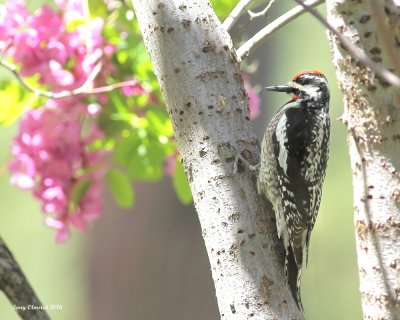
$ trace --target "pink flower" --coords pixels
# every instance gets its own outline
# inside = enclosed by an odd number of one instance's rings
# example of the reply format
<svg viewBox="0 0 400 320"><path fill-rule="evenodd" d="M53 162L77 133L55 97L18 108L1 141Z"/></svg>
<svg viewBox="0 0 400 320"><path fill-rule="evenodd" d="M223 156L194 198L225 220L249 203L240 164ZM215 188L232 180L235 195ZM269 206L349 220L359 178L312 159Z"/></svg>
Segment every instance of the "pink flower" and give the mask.
<svg viewBox="0 0 400 320"><path fill-rule="evenodd" d="M97 64L103 57L104 45L109 56L112 46L105 44L102 35L104 21L99 17L84 23L82 1L63 1L62 6L66 10L64 13L55 11L48 6L44 6L31 15L26 14L16 20L6 19L0 20L0 35L0 49L6 46L7 41L12 41L12 45L9 51L16 63L21 65L21 75L28 76L39 74L39 82L54 91L71 90L83 85ZM75 31L67 31L65 26L73 20L78 20L79 22ZM104 63L104 69L111 68L109 63ZM9 5L7 9L13 7Z"/></svg>
<svg viewBox="0 0 400 320"><path fill-rule="evenodd" d="M69 221L79 230L83 231L87 228L87 223L92 221L98 218L102 209L102 203L98 200L102 195L102 189L101 184L99 180L95 180L87 191L76 211L74 214L69 215Z"/></svg>
<svg viewBox="0 0 400 320"><path fill-rule="evenodd" d="M175 172L176 166L177 157L179 156L179 152L177 150L171 155L166 157L164 163L165 161L164 170L165 174L166 174L169 176L173 176Z"/></svg>
<svg viewBox="0 0 400 320"><path fill-rule="evenodd" d="M20 154L19 156L11 160L9 166L9 170L15 173L11 177L11 183L16 186L22 189L32 189L35 183L34 179L36 172L34 161L33 162L32 158L25 154Z"/></svg>
<svg viewBox="0 0 400 320"><path fill-rule="evenodd" d="M64 242L68 240L70 235L69 229L67 228L67 224L60 220L49 217L45 219L45 224L50 227L51 227L57 230L56 231L55 241L61 243L59 242Z"/></svg>
<svg viewBox="0 0 400 320"><path fill-rule="evenodd" d="M64 70L62 65L58 62L54 60L49 60L48 66L47 64L46 66L47 72L43 74L42 75L42 82L45 83L51 83L56 87L71 87L74 85L75 79L74 75L71 72Z"/></svg>
<svg viewBox="0 0 400 320"><path fill-rule="evenodd" d="M175 172L176 162L176 157L172 156L169 156L165 158L165 164L164 169L165 173L169 176L173 176L174 172Z"/></svg>
<svg viewBox="0 0 400 320"><path fill-rule="evenodd" d="M65 32L61 14L58 13L49 7L45 5L40 8L36 11L34 15L29 16L27 20L27 25L31 28L37 31L40 36L40 40L48 42L51 38L57 38L60 32Z"/></svg>
<svg viewBox="0 0 400 320"><path fill-rule="evenodd" d="M249 81L247 76L243 76L244 86L249 98L249 104L250 118L253 119L257 118L260 114L260 105L261 103L260 98L258 94L251 85Z"/></svg>
<svg viewBox="0 0 400 320"><path fill-rule="evenodd" d="M25 0L15 0L6 2L6 5L0 5L0 50L4 50L7 46L13 42L14 37L17 33L18 29L24 22L28 14L25 4Z"/></svg>
<svg viewBox="0 0 400 320"><path fill-rule="evenodd" d="M45 224L55 229L57 243L68 239L71 227L84 231L89 222L99 217L102 207L102 180L105 174L105 151L93 149L95 140L104 138L101 130L93 122L102 109L98 103L104 104L108 103L108 96L104 93L99 93L91 97L97 101L89 104L82 95L60 99L48 99L44 105L37 109L31 109L24 114L19 125L19 130L13 141L12 148L12 158L9 165L11 183L20 188L31 192L42 204L42 210L46 216ZM0 50L8 50L0 53L9 55L18 66L20 75L25 76L38 75L40 84L50 91L57 92L79 88L88 81L97 65L101 62L102 68L95 81L87 86L104 85L105 81L115 70L111 57L116 47L106 42L102 36L104 21L100 18L89 20L85 15L82 0L56 0L61 10L56 10L48 6L43 6L31 15L27 10L23 0L8 0L6 6L0 6ZM146 91L138 81L133 81L131 85L121 89L126 96L146 94L151 102L158 101L156 96ZM76 196L76 190L83 190L82 194ZM67 26L73 26L72 32Z"/></svg>
<svg viewBox="0 0 400 320"><path fill-rule="evenodd" d="M92 103L87 106L87 110L88 114L93 115L91 116L95 116L99 114L101 110L101 106L97 103Z"/></svg>
<svg viewBox="0 0 400 320"><path fill-rule="evenodd" d="M115 46L114 46L110 44L106 44L104 47L104 53L109 56L111 56L116 50Z"/></svg>
<svg viewBox="0 0 400 320"><path fill-rule="evenodd" d="M101 180L105 174L103 169L104 153L98 150L87 151L87 146L97 139L102 138L102 132L95 126L90 127L88 135L82 137L82 126L80 122L80 114L74 111L74 105L67 105L74 102L74 98L65 100L49 100L48 105L38 109L28 110L21 120L19 131L13 142L12 153L14 158L9 162L9 168L11 175L11 183L22 189L31 190L35 197L42 202L42 209L44 213L52 216L46 219L46 224L56 229L56 241L65 241L69 235L69 227L72 225L80 230L84 230L88 222L98 217L101 211ZM71 206L72 189L83 179L90 181L90 185L80 200L75 206ZM61 103L57 108L57 102ZM64 112L68 110L73 112Z"/></svg>
<svg viewBox="0 0 400 320"><path fill-rule="evenodd" d="M60 8L65 12L65 21L67 24L72 21L77 20L84 18L84 14L82 1L80 0L55 0L55 1Z"/></svg>
<svg viewBox="0 0 400 320"><path fill-rule="evenodd" d="M55 61L59 63L60 65L64 65L67 61L68 57L67 49L64 43L54 40L50 40L47 45L47 52L48 50L47 56L50 60L51 61Z"/></svg>
<svg viewBox="0 0 400 320"><path fill-rule="evenodd" d="M126 97L130 97L136 95L138 95L147 94L146 90L142 87L140 83L135 81L136 80L131 80L132 82L132 84L122 87L122 92Z"/></svg>

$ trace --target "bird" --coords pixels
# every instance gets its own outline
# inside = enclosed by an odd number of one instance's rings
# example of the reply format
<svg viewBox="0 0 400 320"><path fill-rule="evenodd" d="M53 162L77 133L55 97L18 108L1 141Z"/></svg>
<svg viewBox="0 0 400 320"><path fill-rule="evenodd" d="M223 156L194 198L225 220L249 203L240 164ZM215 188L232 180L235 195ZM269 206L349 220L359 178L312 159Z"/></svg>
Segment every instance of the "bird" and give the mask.
<svg viewBox="0 0 400 320"><path fill-rule="evenodd" d="M292 295L299 309L303 310L300 292L301 271L304 260L307 261L311 232L314 226L319 209L329 152L330 130L329 103L330 96L327 79L319 70L308 70L296 74L288 84L269 86L266 90L291 94L291 99L279 109L268 125L261 146L260 164L258 166L257 189L259 194L267 198L271 203L275 213L277 232L285 247L285 256L284 271Z"/></svg>

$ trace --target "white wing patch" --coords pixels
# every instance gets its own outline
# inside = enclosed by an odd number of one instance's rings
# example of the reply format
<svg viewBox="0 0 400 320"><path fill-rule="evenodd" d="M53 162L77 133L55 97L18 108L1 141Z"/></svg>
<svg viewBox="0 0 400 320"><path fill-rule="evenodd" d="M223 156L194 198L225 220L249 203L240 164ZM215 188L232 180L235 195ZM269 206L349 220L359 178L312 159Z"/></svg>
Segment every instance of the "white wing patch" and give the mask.
<svg viewBox="0 0 400 320"><path fill-rule="evenodd" d="M279 121L278 121L276 129L276 138L279 145L279 151L278 162L281 167L282 168L284 173L287 174L287 162L288 154L285 145L288 142L286 133L287 129L286 130L287 122L287 118L285 114L283 114Z"/></svg>

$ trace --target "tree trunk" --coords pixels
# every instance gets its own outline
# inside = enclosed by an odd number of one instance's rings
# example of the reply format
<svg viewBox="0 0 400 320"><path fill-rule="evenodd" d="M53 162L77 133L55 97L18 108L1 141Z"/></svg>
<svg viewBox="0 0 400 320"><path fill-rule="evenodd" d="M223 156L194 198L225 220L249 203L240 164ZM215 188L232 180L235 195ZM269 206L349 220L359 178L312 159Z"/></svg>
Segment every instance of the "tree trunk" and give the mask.
<svg viewBox="0 0 400 320"><path fill-rule="evenodd" d="M275 224L271 212L263 203L257 194L254 177L245 169L233 176L234 154L229 146L233 146L237 152L246 151L247 158L254 163L259 162L259 145L250 125L247 96L244 89L230 37L221 25L207 0L188 1L176 0L163 1L157 0L133 0L133 4L142 32L146 47L149 53L164 96L193 196L211 266L221 318L226 319L303 319L292 298L283 273L283 247L277 238Z"/></svg>
<svg viewBox="0 0 400 320"><path fill-rule="evenodd" d="M43 306L14 257L0 236L0 290L2 290L22 320L50 320L46 310L47 310L46 306Z"/></svg>
<svg viewBox="0 0 400 320"><path fill-rule="evenodd" d="M365 319L400 319L400 144L400 91L372 74L369 69L355 61L341 46L335 37L330 36L333 55L339 83L344 95L345 109L343 119L348 128L348 136L353 176L356 238L363 313ZM385 69L397 70L400 66L394 62L399 57L400 35L400 18L399 9L394 0L385 1L385 5L375 5L375 0L359 0L355 2L348 0L331 0L327 2L328 12L328 20L333 27L346 36L376 62L380 62Z"/></svg>

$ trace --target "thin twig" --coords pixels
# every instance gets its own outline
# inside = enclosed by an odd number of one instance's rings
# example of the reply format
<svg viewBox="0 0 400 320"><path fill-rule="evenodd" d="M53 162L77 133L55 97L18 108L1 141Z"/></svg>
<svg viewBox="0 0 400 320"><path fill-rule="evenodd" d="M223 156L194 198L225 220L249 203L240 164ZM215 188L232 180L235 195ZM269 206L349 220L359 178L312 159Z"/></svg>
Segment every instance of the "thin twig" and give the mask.
<svg viewBox="0 0 400 320"><path fill-rule="evenodd" d="M98 63L94 68L88 78L82 86L76 89L72 90L66 90L59 92L55 92L47 91L39 89L33 87L22 78L18 72L15 66L8 63L3 60L0 60L0 65L10 71L16 78L23 87L37 95L53 99L60 99L73 96L82 95L94 94L106 92L109 92L115 89L131 85L137 84L137 80L131 80L117 83L101 87L88 89L87 87L92 83L100 71L102 64Z"/></svg>
<svg viewBox="0 0 400 320"><path fill-rule="evenodd" d="M102 68L103 64L101 60L95 65L95 66L84 83L80 88L83 90L91 85L93 85L93 83L95 79L100 72Z"/></svg>
<svg viewBox="0 0 400 320"><path fill-rule="evenodd" d="M385 23L384 8L381 3L379 3L375 0L369 0L370 10L371 11L373 20L376 24L379 37L382 41L384 47L387 51L388 56L390 60L391 64L395 70L397 75L400 75L400 56L394 45L393 39L391 38L392 34L387 24Z"/></svg>
<svg viewBox="0 0 400 320"><path fill-rule="evenodd" d="M222 24L224 28L228 31L230 30L235 23L245 11L247 6L252 0L240 0L238 4L237 4L229 15Z"/></svg>
<svg viewBox="0 0 400 320"><path fill-rule="evenodd" d="M254 49L265 41L268 37L279 29L293 20L307 11L306 9L301 6L297 6L284 14L272 22L257 33L251 38L242 45L237 51L237 55L239 60L241 60L249 55ZM316 6L323 3L325 0L310 0L306 2L309 6Z"/></svg>
<svg viewBox="0 0 400 320"><path fill-rule="evenodd" d="M0 60L0 65L2 66L11 72L23 87L32 92L33 92L38 95L43 96L50 98L52 93L48 92L38 89L32 87L26 82L24 80L19 74L15 66L8 63L3 60Z"/></svg>
<svg viewBox="0 0 400 320"><path fill-rule="evenodd" d="M91 89L89 93L92 94L107 92L109 92L115 89L123 87L137 84L139 82L136 80L127 80L129 81L120 82L113 84L105 86L92 89Z"/></svg>
<svg viewBox="0 0 400 320"><path fill-rule="evenodd" d="M11 46L13 41L9 40L6 43L5 41L5 45L4 47L1 51L0 56L0 60L3 60L8 50Z"/></svg>
<svg viewBox="0 0 400 320"><path fill-rule="evenodd" d="M302 6L309 12L318 20L331 32L337 37L339 41L345 48L353 58L361 63L365 66L370 68L374 73L388 83L396 87L400 87L400 78L396 75L375 62L371 59L360 49L355 45L346 37L342 35L337 31L328 22L328 21L313 8L306 3L304 3L300 0L293 0Z"/></svg>
<svg viewBox="0 0 400 320"><path fill-rule="evenodd" d="M6 295L13 307L18 313L22 320L50 320L45 308L41 303L15 259L0 236L0 289Z"/></svg>
<svg viewBox="0 0 400 320"><path fill-rule="evenodd" d="M247 11L250 17L250 20L253 20L259 17L262 17L266 15L272 6L273 4L276 0L270 0L266 7L262 11L258 12L254 12L248 9Z"/></svg>

